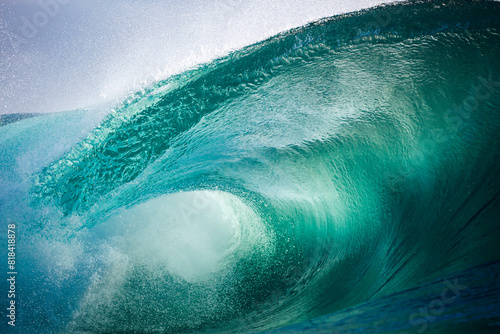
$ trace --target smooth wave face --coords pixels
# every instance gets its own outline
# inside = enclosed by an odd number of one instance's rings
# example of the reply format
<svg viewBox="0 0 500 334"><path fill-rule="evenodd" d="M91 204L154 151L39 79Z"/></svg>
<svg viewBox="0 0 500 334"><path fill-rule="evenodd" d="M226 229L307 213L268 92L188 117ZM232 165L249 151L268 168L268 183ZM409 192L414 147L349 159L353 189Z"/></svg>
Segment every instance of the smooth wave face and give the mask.
<svg viewBox="0 0 500 334"><path fill-rule="evenodd" d="M18 282L23 305L19 312L19 326L37 333L162 333L208 332L221 333L248 333L277 328L350 307L422 285L444 275L500 259L499 199L500 97L500 3L486 1L426 1L391 5L326 19L289 31L157 84L128 98L119 108L45 115L0 126L1 160L0 219L19 224L20 273Z"/></svg>

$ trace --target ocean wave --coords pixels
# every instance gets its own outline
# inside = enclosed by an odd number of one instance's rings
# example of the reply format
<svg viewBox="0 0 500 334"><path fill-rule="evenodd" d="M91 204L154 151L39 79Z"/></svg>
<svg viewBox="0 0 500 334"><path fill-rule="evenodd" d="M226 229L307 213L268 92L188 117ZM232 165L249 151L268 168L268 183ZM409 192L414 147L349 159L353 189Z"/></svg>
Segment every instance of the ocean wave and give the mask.
<svg viewBox="0 0 500 334"><path fill-rule="evenodd" d="M66 130L91 111L46 115L8 124L0 128L0 141L4 147L1 215L23 224L24 263L33 267L22 276L26 309L37 305L32 317L22 317L23 325L44 333L58 327L62 332L97 333L257 332L288 325L421 285L449 273L498 259L499 176L500 112L500 5L490 1L418 1L390 5L325 19L289 31L156 84L132 96L107 114L102 122L76 133ZM32 142L49 145L54 127L62 131L67 144L35 150ZM35 294L35 285L50 291Z"/></svg>

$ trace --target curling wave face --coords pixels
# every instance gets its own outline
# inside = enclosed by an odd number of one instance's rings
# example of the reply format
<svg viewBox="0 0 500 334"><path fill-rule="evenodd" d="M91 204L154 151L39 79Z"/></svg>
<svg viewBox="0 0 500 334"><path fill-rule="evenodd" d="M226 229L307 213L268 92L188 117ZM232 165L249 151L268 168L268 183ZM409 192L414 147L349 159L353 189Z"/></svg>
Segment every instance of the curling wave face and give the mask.
<svg viewBox="0 0 500 334"><path fill-rule="evenodd" d="M386 6L323 20L289 31L157 84L134 95L96 124L92 111L78 111L27 119L0 127L0 144L6 148L2 158L1 216L22 222L24 262L30 268L21 276L26 309L32 307L33 316L21 318L24 326L45 333L57 328L64 332L100 333L121 332L168 333L204 331L245 333L275 328L352 306L361 302L418 286L446 273L498 259L499 173L500 115L500 3L475 1L423 1ZM36 285L50 292L34 294Z"/></svg>

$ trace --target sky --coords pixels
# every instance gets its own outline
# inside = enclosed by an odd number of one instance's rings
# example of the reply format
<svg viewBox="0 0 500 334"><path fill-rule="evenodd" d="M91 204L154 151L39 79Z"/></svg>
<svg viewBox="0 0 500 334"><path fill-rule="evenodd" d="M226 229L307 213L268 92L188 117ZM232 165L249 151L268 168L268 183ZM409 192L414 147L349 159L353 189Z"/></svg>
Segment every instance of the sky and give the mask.
<svg viewBox="0 0 500 334"><path fill-rule="evenodd" d="M284 31L318 19L374 6L389 1L367 0L188 0L180 1L162 0L0 0L0 114L23 113L44 113L87 108L123 99L127 94L138 90L143 86L226 54Z"/></svg>

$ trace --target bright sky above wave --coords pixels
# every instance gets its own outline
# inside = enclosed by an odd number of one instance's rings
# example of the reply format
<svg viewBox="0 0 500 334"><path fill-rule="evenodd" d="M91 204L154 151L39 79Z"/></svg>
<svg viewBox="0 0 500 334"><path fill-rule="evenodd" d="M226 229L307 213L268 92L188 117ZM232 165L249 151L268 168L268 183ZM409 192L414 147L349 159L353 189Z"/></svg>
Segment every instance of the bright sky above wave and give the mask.
<svg viewBox="0 0 500 334"><path fill-rule="evenodd" d="M0 114L15 113L42 113L76 109L104 103L122 98L126 93L138 90L141 86L180 72L197 64L209 61L228 52L264 39L280 32L321 18L374 6L389 1L375 0L308 0L188 0L184 1L146 0L117 0L111 1L89 0L3 0L0 4Z"/></svg>

